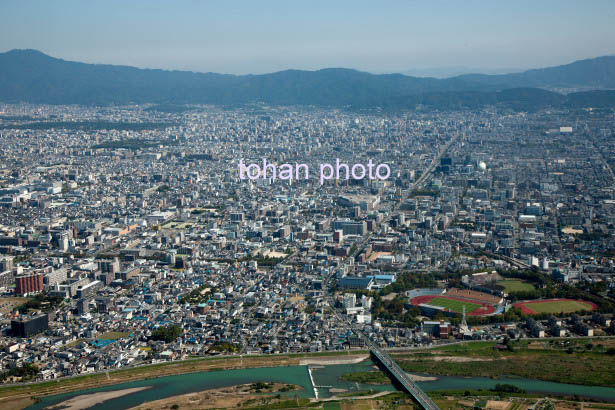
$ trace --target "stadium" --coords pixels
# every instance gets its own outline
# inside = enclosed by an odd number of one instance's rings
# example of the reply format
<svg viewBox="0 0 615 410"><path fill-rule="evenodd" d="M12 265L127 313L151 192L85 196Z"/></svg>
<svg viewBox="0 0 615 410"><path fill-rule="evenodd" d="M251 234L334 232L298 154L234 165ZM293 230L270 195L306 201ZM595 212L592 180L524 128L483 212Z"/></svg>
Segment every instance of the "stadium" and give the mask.
<svg viewBox="0 0 615 410"><path fill-rule="evenodd" d="M502 297L472 290L452 288L453 289L417 289L409 292L409 296L410 304L419 307L425 315L432 316L438 313L442 313L448 316L455 316L463 312L464 306L467 316L486 316L504 312L504 300Z"/></svg>

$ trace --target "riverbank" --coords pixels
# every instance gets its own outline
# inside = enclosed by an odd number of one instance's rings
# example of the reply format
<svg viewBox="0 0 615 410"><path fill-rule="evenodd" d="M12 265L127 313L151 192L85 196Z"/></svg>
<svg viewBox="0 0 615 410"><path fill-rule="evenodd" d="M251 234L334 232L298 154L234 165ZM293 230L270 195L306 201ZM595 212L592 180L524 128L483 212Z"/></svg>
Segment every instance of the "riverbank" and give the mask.
<svg viewBox="0 0 615 410"><path fill-rule="evenodd" d="M313 365L320 366L333 365L354 364L359 363L370 358L369 354L355 354L342 357L314 357L302 359L299 362L300 365Z"/></svg>
<svg viewBox="0 0 615 410"><path fill-rule="evenodd" d="M112 399L118 398L130 394L140 391L149 389L149 387L140 387L136 388L132 388L112 391L101 392L76 396L70 399L60 403L53 407L65 410L83 410Z"/></svg>
<svg viewBox="0 0 615 410"><path fill-rule="evenodd" d="M203 391L168 397L163 399L146 402L140 405L133 407L127 410L159 410L172 408L176 410L186 410L198 408L232 408L252 406L274 405L283 400L280 393L287 393L301 389L301 386L279 383L263 383L261 384L245 384L223 388L202 390Z"/></svg>
<svg viewBox="0 0 615 410"><path fill-rule="evenodd" d="M435 346L430 350L391 351L391 356L419 382L432 382L440 388L439 376L484 377L493 380L503 375L517 376L538 381L542 380L579 385L615 386L615 356L608 353L609 349L615 345L615 339L595 339L592 344L590 339L585 339L538 340L513 342L512 351L495 349L495 342L471 342L445 346ZM362 384L390 382L388 377L372 367L357 364L370 357L366 351L334 352L256 356L207 357L111 371L107 374L103 373L32 384L0 387L0 398L3 410L18 410L33 404L41 398L52 395L80 391L142 380L153 380L169 376L236 369L251 369L311 365L317 370L318 366L328 366L327 374L335 367L340 368L340 374L336 376L337 380L346 374L368 373L370 379L352 380ZM321 380L317 384L328 385L335 384L334 379ZM573 369L562 373L552 369ZM135 387L134 383L123 387ZM344 388L353 388L347 383ZM430 376L416 376L420 373ZM372 380L376 376L379 380Z"/></svg>
<svg viewBox="0 0 615 410"><path fill-rule="evenodd" d="M37 383L0 387L0 399L3 403L2 410L20 410L33 404L41 397L119 384L129 382L182 374L195 373L207 371L288 366L299 365L302 359L321 359L330 358L354 360L360 355L364 356L368 353L364 351L342 352L328 352L274 355L242 356L220 356L197 358L180 361L163 363L116 370L107 372L73 377Z"/></svg>
<svg viewBox="0 0 615 410"><path fill-rule="evenodd" d="M480 377L496 378L505 375L559 383L594 386L615 387L615 355L612 349L614 341L609 339L592 341L587 339L582 340L568 339L566 340L521 341L510 342L510 348L502 350L497 347L495 342L479 342L472 344L463 344L437 348L418 354L414 352L406 353L395 353L391 355L405 371L445 376Z"/></svg>
<svg viewBox="0 0 615 410"><path fill-rule="evenodd" d="M341 410L354 410L354 405L349 405L352 398L370 396L385 391L392 393L365 400L357 400L357 404L371 402L374 409L387 408L386 402L390 400L411 399L406 393L397 393L392 385L374 386L343 381L341 377L345 374L363 371L373 371L375 367L370 360L357 364L322 366L313 366L312 371L315 384L319 385L319 400L315 401L307 366L291 366L213 371L162 377L46 397L28 410L48 410L76 396L139 387L149 387L149 389L131 394L95 406L90 410L125 410L158 400L168 399L166 410L170 410L174 404L170 399L214 389L230 389L234 386L252 384L261 392L253 391L260 394L256 401L245 403L234 402L226 409L249 410L269 408L299 409L303 408L327 410L338 409L337 405L332 404L324 409L318 403L333 396L343 403ZM579 397L587 397L597 401L615 401L615 388L596 387L560 384L535 380L503 377L497 379L483 378L449 377L443 376L434 381L418 382L420 387L431 396L447 400L450 395L468 400L468 395L479 397L503 397L501 392L518 391L528 391L524 398L552 396L570 398ZM273 383L291 384L301 386L301 390L277 393L272 396L280 394L280 398L264 398L264 389L256 386L269 385ZM211 408L211 406L195 405L191 408ZM356 410L364 410L368 407L358 406ZM266 406L262 405L265 399L269 402ZM272 400L280 400L280 406ZM191 401L197 401L193 395Z"/></svg>

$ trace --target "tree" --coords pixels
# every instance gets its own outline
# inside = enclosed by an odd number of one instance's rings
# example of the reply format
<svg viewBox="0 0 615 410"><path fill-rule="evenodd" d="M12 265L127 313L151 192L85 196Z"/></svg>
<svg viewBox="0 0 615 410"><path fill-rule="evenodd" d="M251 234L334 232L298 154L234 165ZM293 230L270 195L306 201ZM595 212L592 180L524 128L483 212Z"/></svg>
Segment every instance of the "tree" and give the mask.
<svg viewBox="0 0 615 410"><path fill-rule="evenodd" d="M0 381L3 381L10 377L19 377L23 381L28 380L34 378L38 374L39 370L37 366L29 363L26 363L21 366L7 371L3 373L0 373Z"/></svg>
<svg viewBox="0 0 615 410"><path fill-rule="evenodd" d="M160 340L166 342L164 343L169 343L175 340L183 333L183 329L176 325L170 325L157 328L152 334L152 340Z"/></svg>

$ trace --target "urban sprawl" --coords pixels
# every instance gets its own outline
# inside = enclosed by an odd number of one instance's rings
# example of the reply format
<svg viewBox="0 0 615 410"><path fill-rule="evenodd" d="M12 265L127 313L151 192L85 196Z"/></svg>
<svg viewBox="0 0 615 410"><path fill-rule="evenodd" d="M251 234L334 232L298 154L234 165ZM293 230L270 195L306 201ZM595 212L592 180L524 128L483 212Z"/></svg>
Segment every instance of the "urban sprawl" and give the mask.
<svg viewBox="0 0 615 410"><path fill-rule="evenodd" d="M1 336L0 371L2 383L50 379L207 355L246 355L362 349L366 341L350 332L347 322L382 348L418 348L461 340L503 340L556 336L594 337L614 334L615 216L615 114L609 110L556 110L525 113L496 111L379 113L258 105L228 108L198 105L179 110L161 106L92 107L4 104L0 106L0 325ZM240 178L240 159L246 164L292 164L290 178ZM295 178L295 163L315 171L313 178ZM352 165L372 163L375 177ZM348 165L339 178L333 173L340 161ZM320 166L330 164L324 180Z"/></svg>

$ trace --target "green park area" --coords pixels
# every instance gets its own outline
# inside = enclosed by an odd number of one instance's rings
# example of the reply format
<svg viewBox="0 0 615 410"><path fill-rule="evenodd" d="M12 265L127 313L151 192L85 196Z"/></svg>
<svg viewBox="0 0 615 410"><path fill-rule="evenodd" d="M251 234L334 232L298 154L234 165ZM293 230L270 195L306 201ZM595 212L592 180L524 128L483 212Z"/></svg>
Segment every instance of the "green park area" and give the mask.
<svg viewBox="0 0 615 410"><path fill-rule="evenodd" d="M497 285L504 287L504 292L508 293L515 292L530 292L535 290L535 287L531 284L527 282L520 280L502 280L497 282Z"/></svg>

